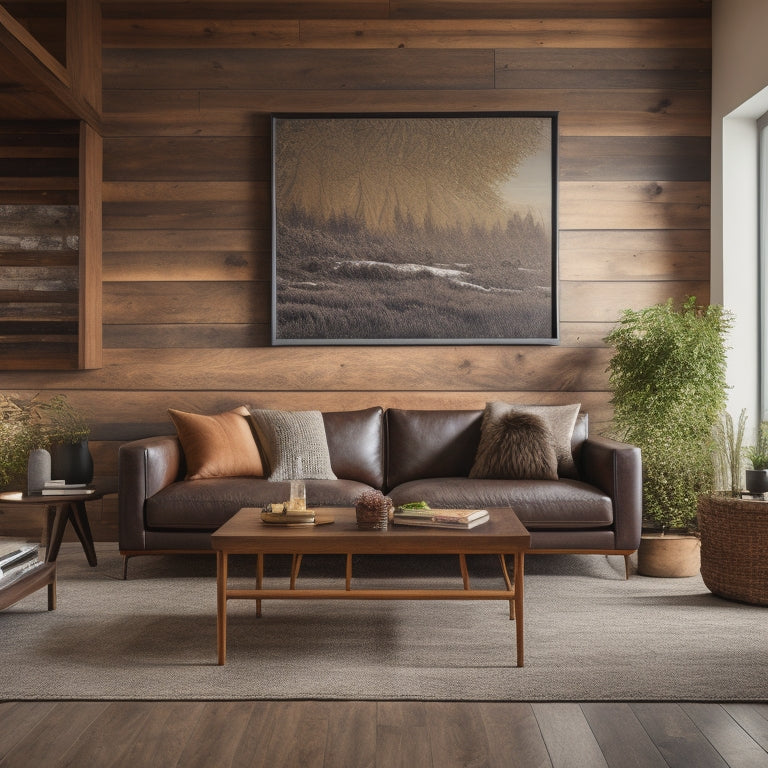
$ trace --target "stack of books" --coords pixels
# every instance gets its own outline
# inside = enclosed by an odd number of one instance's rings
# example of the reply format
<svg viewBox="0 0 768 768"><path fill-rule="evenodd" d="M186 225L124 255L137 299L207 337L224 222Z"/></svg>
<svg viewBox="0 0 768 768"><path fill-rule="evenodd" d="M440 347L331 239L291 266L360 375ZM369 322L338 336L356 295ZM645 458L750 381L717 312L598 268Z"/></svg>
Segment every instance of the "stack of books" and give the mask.
<svg viewBox="0 0 768 768"><path fill-rule="evenodd" d="M473 528L488 521L489 517L488 511L483 509L432 509L428 507L415 508L411 507L397 507L393 514L393 522L397 524L459 529L465 530Z"/></svg>
<svg viewBox="0 0 768 768"><path fill-rule="evenodd" d="M3 537L0 540L0 587L14 580L27 571L40 565L39 552L39 543Z"/></svg>
<svg viewBox="0 0 768 768"><path fill-rule="evenodd" d="M60 495L86 495L94 493L94 488L89 488L87 484L69 484L62 480L51 480L46 482L40 494L53 496Z"/></svg>

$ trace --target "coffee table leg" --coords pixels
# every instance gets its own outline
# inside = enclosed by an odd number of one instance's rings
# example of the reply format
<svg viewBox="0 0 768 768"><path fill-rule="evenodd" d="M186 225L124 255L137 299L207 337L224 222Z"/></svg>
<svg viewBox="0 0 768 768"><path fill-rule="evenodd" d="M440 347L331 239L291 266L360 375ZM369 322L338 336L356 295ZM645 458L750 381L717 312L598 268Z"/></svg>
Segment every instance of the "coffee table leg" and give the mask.
<svg viewBox="0 0 768 768"><path fill-rule="evenodd" d="M514 598L516 625L517 667L524 667L524 634L523 630L524 620L523 608L524 586L524 555L522 552L514 553Z"/></svg>
<svg viewBox="0 0 768 768"><path fill-rule="evenodd" d="M264 561L264 553L257 553L257 563L256 586L257 590L261 590L263 585ZM262 601L258 598L256 601L256 617L259 618L262 616Z"/></svg>
<svg viewBox="0 0 768 768"><path fill-rule="evenodd" d="M46 511L46 535L47 541L45 562L54 562L57 558L68 518L68 513L64 504L52 504L47 506Z"/></svg>
<svg viewBox="0 0 768 768"><path fill-rule="evenodd" d="M227 600L226 596L227 584L228 557L226 552L217 551L217 637L218 665L224 665L226 660L226 618Z"/></svg>
<svg viewBox="0 0 768 768"><path fill-rule="evenodd" d="M69 504L69 518L76 533L81 543L89 564L94 568L97 564L97 559L91 530L84 501L77 501Z"/></svg>

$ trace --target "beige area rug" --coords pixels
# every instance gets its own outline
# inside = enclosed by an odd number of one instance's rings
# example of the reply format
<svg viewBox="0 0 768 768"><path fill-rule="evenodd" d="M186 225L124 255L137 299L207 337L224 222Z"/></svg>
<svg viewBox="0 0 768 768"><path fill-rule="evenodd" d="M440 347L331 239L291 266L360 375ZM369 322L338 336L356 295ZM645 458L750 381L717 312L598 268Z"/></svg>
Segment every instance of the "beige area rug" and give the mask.
<svg viewBox="0 0 768 768"><path fill-rule="evenodd" d="M227 665L216 666L216 589L214 557L197 556L147 557L131 559L128 582L121 579L121 559L114 544L97 545L99 565L90 569L78 544L65 544L59 558L58 610L47 613L45 589L0 613L0 699L375 699L524 701L643 700L765 700L768 696L768 612L763 608L725 601L710 594L699 577L681 579L623 578L623 559L594 556L529 556L526 560L525 625L526 667L515 667L514 623L509 621L506 602L272 601L264 604L264 618L256 619L252 601L231 601ZM355 557L356 586L378 586L395 578L402 585L460 585L457 558ZM344 575L344 559L330 556L304 559L303 586L341 586ZM499 586L498 563L494 558L469 558L473 586ZM288 559L267 559L267 572L274 585L287 583ZM250 584L254 560L234 558L235 583Z"/></svg>

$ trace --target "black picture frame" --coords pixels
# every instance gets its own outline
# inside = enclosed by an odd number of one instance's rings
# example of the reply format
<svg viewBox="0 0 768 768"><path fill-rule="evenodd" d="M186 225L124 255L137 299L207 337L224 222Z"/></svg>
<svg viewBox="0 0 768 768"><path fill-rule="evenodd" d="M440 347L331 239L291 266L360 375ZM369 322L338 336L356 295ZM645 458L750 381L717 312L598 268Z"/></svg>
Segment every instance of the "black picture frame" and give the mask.
<svg viewBox="0 0 768 768"><path fill-rule="evenodd" d="M271 115L272 145L272 254L271 341L273 345L352 345L559 344L557 224L557 112L414 113L281 113Z"/></svg>

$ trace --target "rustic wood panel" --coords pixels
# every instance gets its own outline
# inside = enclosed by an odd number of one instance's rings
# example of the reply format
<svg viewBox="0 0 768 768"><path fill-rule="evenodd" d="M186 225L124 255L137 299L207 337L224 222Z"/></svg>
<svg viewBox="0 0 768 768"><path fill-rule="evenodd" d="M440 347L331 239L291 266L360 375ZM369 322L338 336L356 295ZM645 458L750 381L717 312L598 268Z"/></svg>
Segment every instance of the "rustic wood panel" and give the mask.
<svg viewBox="0 0 768 768"><path fill-rule="evenodd" d="M25 370L42 368L69 369L77 367L77 306L79 291L78 258L79 236L78 173L78 127L76 123L56 121L49 124L28 122L0 122L0 364L5 369Z"/></svg>
<svg viewBox="0 0 768 768"><path fill-rule="evenodd" d="M624 308L693 295L706 302L709 292L710 6L697 0L370 0L355 4L331 0L224 0L217 2L103 0L104 216L103 220L104 368L90 371L10 371L4 374L5 389L63 391L91 412L96 472L114 477L120 443L156 432L173 433L166 408L213 413L244 402L284 408L481 407L489 399L552 403L581 402L595 432L608 429L611 412L606 369L611 353L603 341ZM551 347L491 346L269 348L270 276L270 112L551 110L559 112L559 255L560 345ZM0 158L15 175L0 176L0 205L36 205L46 189L67 194L68 165L53 172L35 163L73 163L75 158L7 142L0 130ZM116 502L104 501L99 529L114 537ZM19 314L0 322L44 322L30 305L16 305ZM23 248L0 231L0 252L19 261ZM34 258L7 266L33 268ZM48 254L40 245L28 253Z"/></svg>

